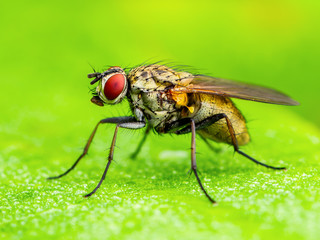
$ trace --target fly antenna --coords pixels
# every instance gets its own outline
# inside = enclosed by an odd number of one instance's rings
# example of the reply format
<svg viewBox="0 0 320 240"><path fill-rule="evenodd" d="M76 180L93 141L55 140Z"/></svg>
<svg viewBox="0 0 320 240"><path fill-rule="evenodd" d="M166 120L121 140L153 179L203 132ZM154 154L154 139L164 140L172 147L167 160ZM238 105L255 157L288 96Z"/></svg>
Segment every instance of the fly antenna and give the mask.
<svg viewBox="0 0 320 240"><path fill-rule="evenodd" d="M101 73L95 72L94 73L88 74L88 78L94 78L94 77L96 78L89 83L92 85L101 79L102 75Z"/></svg>
<svg viewBox="0 0 320 240"><path fill-rule="evenodd" d="M89 83L92 85L101 79L102 75L101 73L96 72L95 68L88 62L88 63L92 69L93 71L93 73L89 74L88 73L88 78L94 78L94 77L96 78Z"/></svg>

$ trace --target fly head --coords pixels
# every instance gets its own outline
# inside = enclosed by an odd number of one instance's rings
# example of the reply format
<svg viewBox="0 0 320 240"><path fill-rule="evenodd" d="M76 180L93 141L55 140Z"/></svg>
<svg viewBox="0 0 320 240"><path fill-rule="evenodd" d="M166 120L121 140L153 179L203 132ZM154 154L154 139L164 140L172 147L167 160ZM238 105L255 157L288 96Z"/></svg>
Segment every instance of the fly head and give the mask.
<svg viewBox="0 0 320 240"><path fill-rule="evenodd" d="M128 88L128 84L126 74L122 68L118 67L110 67L108 70L102 73L95 72L95 73L88 74L88 78L96 78L89 83L92 85L98 82L98 86L96 88L95 92L96 96L91 99L92 102L100 106L103 106L103 104L116 104L122 101L122 99L126 96Z"/></svg>

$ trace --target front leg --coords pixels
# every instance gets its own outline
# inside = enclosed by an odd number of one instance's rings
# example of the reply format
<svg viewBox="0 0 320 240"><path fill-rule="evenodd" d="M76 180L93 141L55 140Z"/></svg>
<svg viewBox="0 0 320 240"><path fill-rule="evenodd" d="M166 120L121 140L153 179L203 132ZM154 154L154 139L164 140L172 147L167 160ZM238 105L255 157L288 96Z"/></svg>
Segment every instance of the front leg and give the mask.
<svg viewBox="0 0 320 240"><path fill-rule="evenodd" d="M110 150L108 159L108 163L101 179L94 191L84 197L86 197L91 196L100 186L105 177L110 164L113 157L114 147L115 145L118 128L137 129L143 128L146 124L144 119L142 117L141 121L137 121L134 117L117 117L113 118L108 118L100 120L95 127L88 140L84 148L83 152L75 162L68 170L61 174L57 176L51 177L48 178L48 180L60 178L63 176L67 175L70 171L74 169L79 162L87 153L94 137L98 128L99 125L102 124L109 123L113 124L117 124L114 135Z"/></svg>
<svg viewBox="0 0 320 240"><path fill-rule="evenodd" d="M114 146L115 148L116 139L119 127L120 128L135 129L139 129L145 127L145 122L129 122L125 123L121 123L117 124L112 141L108 157L108 162L105 169L103 174L98 184L93 191L83 197L89 197L97 191L101 185L104 180L112 160L113 160Z"/></svg>
<svg viewBox="0 0 320 240"><path fill-rule="evenodd" d="M62 177L66 175L72 170L73 170L80 161L87 153L94 137L98 128L98 127L100 124L111 123L115 124L129 122L135 121L135 118L133 117L117 117L113 118L108 118L100 120L96 125L87 142L84 148L83 152L69 169L60 175L47 178L48 180L61 178Z"/></svg>

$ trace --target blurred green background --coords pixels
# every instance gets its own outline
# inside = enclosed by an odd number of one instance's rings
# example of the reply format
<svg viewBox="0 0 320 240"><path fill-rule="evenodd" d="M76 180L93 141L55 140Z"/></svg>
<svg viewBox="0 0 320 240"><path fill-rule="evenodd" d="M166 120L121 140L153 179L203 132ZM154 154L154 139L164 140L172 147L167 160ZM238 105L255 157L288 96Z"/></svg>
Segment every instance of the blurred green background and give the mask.
<svg viewBox="0 0 320 240"><path fill-rule="evenodd" d="M1 236L19 239L39 237L73 239L108 237L139 238L145 233L154 238L209 238L214 236L221 239L267 239L272 237L318 239L316 228L320 226L319 185L319 140L320 112L318 108L320 83L320 44L319 18L320 2L315 0L237 1L63 1L1 1L0 6L0 58L1 80L0 122L1 204L2 221L0 226ZM200 142L202 153L198 156L208 190L222 204L214 208L207 203L194 180L185 175L189 165L189 137L185 136L178 138L152 136L137 161L131 161L128 156L134 151L136 139L142 137L142 132L121 131L131 137L118 139L117 161L98 194L89 200L84 200L80 197L94 187L101 175L105 157L114 127L101 127L89 156L74 174L60 181L46 182L44 177L62 172L76 158L95 124L101 118L128 114L128 107L125 102L121 106L100 108L90 103L89 82L85 75L92 72L90 65L100 71L109 65L134 66L147 60L152 61L163 60L192 66L200 72L214 76L270 86L286 93L302 104L297 107L285 107L239 101L235 101L249 121L249 128L254 142L246 148L248 153L275 165L290 165L285 180L283 175L259 168L236 156L234 161L231 148L219 145L223 150L218 161L214 156L210 162L205 156L210 151ZM258 185L270 180L271 188L265 192ZM277 187L287 183L284 192Z"/></svg>

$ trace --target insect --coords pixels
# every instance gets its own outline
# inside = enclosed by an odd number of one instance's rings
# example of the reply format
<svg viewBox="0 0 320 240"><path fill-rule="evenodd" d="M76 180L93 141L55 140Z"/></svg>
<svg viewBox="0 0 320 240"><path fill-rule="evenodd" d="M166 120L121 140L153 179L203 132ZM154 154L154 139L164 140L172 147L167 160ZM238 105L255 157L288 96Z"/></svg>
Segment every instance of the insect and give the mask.
<svg viewBox="0 0 320 240"><path fill-rule="evenodd" d="M98 122L85 145L83 152L72 166L63 174L47 179L57 179L69 173L87 153L96 132L100 124L116 124L106 167L100 181L93 191L83 197L88 197L95 193L101 185L106 175L113 158L115 145L119 128L136 129L146 128L145 135L134 154L136 156L143 144L149 131L153 129L160 134L170 133L177 134L184 134L191 133L191 172L193 172L200 187L211 203L217 203L206 191L198 175L196 161L196 133L200 135L207 144L209 140L226 143L233 146L235 151L252 161L262 166L276 170L285 170L285 167L273 167L256 160L240 150L239 146L247 144L250 139L247 129L245 119L229 98L236 98L267 103L286 105L296 105L300 104L285 95L273 89L202 75L194 75L188 72L179 71L163 65L155 64L148 64L134 68L126 72L121 67L111 67L102 73L96 72L88 74L88 78L93 78L91 85L98 83L91 101L100 106L120 103L126 96L130 105L132 116L115 117L103 119Z"/></svg>

